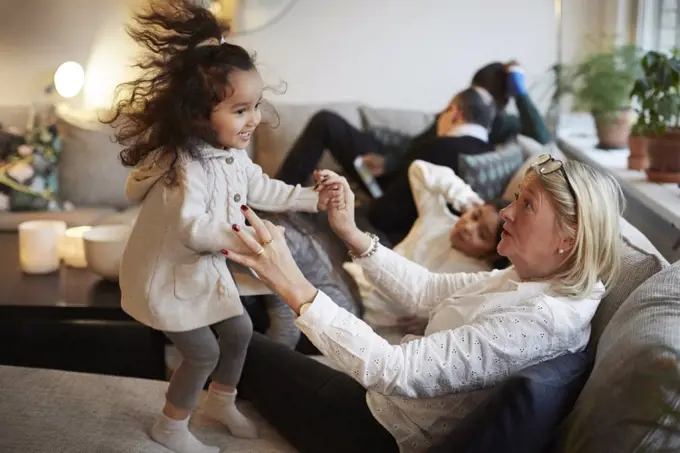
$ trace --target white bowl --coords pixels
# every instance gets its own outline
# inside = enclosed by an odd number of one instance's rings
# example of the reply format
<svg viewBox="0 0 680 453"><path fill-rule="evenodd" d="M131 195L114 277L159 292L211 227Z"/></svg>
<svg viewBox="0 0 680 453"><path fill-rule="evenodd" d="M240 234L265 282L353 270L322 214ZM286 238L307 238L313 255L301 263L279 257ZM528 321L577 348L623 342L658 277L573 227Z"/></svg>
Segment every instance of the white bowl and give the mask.
<svg viewBox="0 0 680 453"><path fill-rule="evenodd" d="M66 265L75 268L87 268L87 263L85 255L83 236L85 232L89 231L93 227L87 226L81 226L67 229L64 234L60 239L59 246L59 255Z"/></svg>
<svg viewBox="0 0 680 453"><path fill-rule="evenodd" d="M83 239L85 250L85 255L88 266L90 270L107 280L114 281L118 281L120 263L122 255L131 231L131 227L127 225L106 225L104 226L96 226L89 230L83 233Z"/></svg>

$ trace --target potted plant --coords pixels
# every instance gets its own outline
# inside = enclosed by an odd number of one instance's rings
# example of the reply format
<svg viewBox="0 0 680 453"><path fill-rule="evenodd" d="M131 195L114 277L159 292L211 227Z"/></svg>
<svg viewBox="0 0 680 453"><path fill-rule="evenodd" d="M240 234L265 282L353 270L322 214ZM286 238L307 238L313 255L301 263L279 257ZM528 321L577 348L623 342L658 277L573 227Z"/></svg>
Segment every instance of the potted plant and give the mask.
<svg viewBox="0 0 680 453"><path fill-rule="evenodd" d="M649 51L641 59L642 74L635 83L631 94L633 99L637 101L639 116L638 121L644 134L649 162L646 170L648 180L655 182L680 182L680 60L678 48L668 53Z"/></svg>
<svg viewBox="0 0 680 453"><path fill-rule="evenodd" d="M634 170L646 170L648 166L647 139L645 135L648 129L644 116L638 116L637 120L632 127L628 140L628 147L630 152L628 158L628 168Z"/></svg>
<svg viewBox="0 0 680 453"><path fill-rule="evenodd" d="M598 147L602 149L615 149L626 148L631 127L631 115L630 92L640 73L640 62L638 48L633 45L615 45L609 50L593 52L574 65L561 65L553 69L557 77L556 97L568 94L574 95L576 109L591 112L595 121L599 143Z"/></svg>

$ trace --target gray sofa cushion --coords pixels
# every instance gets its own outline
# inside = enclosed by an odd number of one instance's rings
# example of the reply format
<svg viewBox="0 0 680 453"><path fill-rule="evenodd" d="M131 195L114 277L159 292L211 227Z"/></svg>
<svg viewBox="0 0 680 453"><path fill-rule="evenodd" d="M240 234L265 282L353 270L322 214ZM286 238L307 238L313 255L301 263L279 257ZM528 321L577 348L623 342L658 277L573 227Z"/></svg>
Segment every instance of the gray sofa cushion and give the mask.
<svg viewBox="0 0 680 453"><path fill-rule="evenodd" d="M322 110L330 110L342 116L351 124L360 130L361 124L357 104L349 103L337 103L339 104L306 105L269 104L264 107L262 123L258 127L254 135L253 160L261 166L266 174L271 176L275 175L290 150L296 139L310 119L314 114ZM326 156L320 167L338 169L330 158Z"/></svg>
<svg viewBox="0 0 680 453"><path fill-rule="evenodd" d="M163 404L167 383L158 381L48 370L0 366L0 451L4 453L53 452L86 453L100 452L113 453L169 453L167 449L152 441L148 432ZM296 453L294 449L286 442L245 402L239 401L239 407L257 423L261 438L250 440L231 437L223 426L203 416L200 410L191 421L192 430L200 440L229 452L272 453Z"/></svg>
<svg viewBox="0 0 680 453"><path fill-rule="evenodd" d="M589 348L593 353L600 341L600 337L614 315L622 304L636 288L653 275L668 265L667 261L663 258L645 236L629 223L621 218L621 229L623 241L623 247L621 259L621 271L613 283L610 291L602 301L592 321L591 335Z"/></svg>
<svg viewBox="0 0 680 453"><path fill-rule="evenodd" d="M570 439L583 441L578 453L624 453L643 450L636 450L642 442L657 443L665 439L663 432L644 426L631 426L628 422L632 419L641 419L649 423L659 422L663 417L663 409L648 403L664 397L657 379L661 373L670 373L679 379L677 358L669 360L658 347L680 349L680 261L654 275L636 289L624 302L608 323L599 341L594 369L570 417ZM670 445L678 449L680 445L677 438L673 438ZM627 278L638 278L629 273Z"/></svg>
<svg viewBox="0 0 680 453"><path fill-rule="evenodd" d="M380 128L386 128L399 131L407 135L414 136L422 132L431 125L434 118L433 114L412 110L398 109L376 108L362 105L359 109L364 126L369 129Z"/></svg>

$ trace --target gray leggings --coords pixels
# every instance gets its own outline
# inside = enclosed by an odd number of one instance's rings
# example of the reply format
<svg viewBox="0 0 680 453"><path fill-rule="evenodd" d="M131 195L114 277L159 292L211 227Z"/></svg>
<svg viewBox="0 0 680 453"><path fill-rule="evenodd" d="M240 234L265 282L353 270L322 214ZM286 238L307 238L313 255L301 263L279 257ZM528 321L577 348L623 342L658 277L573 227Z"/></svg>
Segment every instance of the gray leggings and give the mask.
<svg viewBox="0 0 680 453"><path fill-rule="evenodd" d="M172 376L167 393L167 399L174 407L190 410L196 406L198 398L208 378L212 374L212 380L220 384L230 386L236 386L240 378L247 350L252 334L252 323L245 309L242 315L230 318L212 325L184 332L164 332L180 352L183 359L180 365ZM217 334L217 339L213 331Z"/></svg>

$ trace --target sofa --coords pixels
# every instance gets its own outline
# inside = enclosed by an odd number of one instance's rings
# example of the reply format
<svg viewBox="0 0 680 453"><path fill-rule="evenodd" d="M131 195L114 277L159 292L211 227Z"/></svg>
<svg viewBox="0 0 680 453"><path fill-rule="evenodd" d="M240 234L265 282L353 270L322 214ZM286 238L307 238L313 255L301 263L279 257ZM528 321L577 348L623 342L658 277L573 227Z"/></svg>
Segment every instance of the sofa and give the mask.
<svg viewBox="0 0 680 453"><path fill-rule="evenodd" d="M640 395L665 395L657 379L649 379L649 371L656 370L668 376L669 362L666 348L680 349L680 263L670 265L646 237L622 218L624 250L622 257L622 272L595 315L588 352L594 359L593 369L569 414L555 434L556 438L547 451L558 453L623 453L636 451L640 446L664 443L675 446L678 439L651 425L664 420L663 407L650 407ZM166 383L128 378L71 373L63 371L0 367L0 452L38 451L101 452L166 451L151 442L145 433L162 399ZM118 148L109 141L110 129L62 118L60 124L64 146L60 183L65 194L78 208L68 213L0 214L0 228L11 228L26 216L60 216L70 224L109 222L134 222L135 211L122 196L122 188L127 172L116 161ZM376 109L356 103L323 105L276 105L277 119L273 116L257 130L250 151L254 161L260 164L266 173L273 175L285 157L285 153L311 115L322 108L337 112L358 127L383 126L414 134L423 129L434 117L430 113L388 109ZM264 438L256 441L234 440L198 414L195 430L200 438L224 445L225 451L272 452L296 451L258 418ZM541 146L528 140L520 141L525 161L508 182L505 195L511 194L524 168L541 152L560 153L554 145ZM646 424L628 425L629 418L641 418ZM334 168L333 160L327 156L321 166ZM10 115L0 107L0 123ZM242 402L245 412L253 413L247 402ZM677 375L676 362L671 361L673 375ZM20 110L12 110L13 118L20 117ZM579 444L574 447L574 435Z"/></svg>

